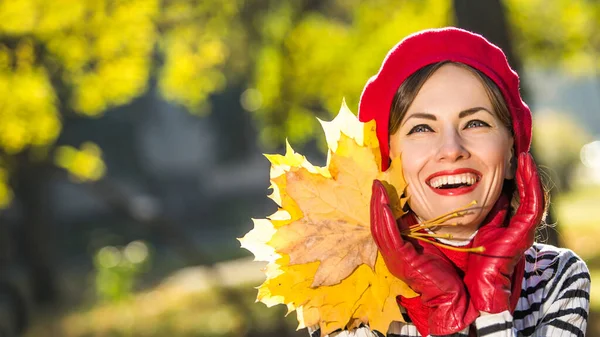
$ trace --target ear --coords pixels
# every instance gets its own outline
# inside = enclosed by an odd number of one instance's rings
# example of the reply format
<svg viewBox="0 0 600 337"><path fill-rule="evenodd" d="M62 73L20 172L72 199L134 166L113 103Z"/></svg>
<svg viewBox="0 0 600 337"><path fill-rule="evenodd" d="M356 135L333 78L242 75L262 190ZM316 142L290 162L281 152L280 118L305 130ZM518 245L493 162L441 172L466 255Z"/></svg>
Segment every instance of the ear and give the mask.
<svg viewBox="0 0 600 337"><path fill-rule="evenodd" d="M516 171L517 165L517 159L515 155L514 154L514 147L511 146L509 155L507 158L505 166L505 176L504 178L508 180L514 179Z"/></svg>

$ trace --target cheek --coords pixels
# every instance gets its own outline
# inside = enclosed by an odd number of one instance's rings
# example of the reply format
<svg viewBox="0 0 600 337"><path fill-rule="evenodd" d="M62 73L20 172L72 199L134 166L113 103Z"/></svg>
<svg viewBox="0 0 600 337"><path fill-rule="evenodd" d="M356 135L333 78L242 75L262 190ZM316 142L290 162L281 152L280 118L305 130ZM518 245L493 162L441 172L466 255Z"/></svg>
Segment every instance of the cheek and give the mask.
<svg viewBox="0 0 600 337"><path fill-rule="evenodd" d="M402 168L405 181L414 183L419 177L419 175L428 160L432 145L431 141L416 140L418 141L397 138L390 141L390 154L392 158L400 156L402 163Z"/></svg>
<svg viewBox="0 0 600 337"><path fill-rule="evenodd" d="M420 150L413 147L405 147L401 153L402 166L404 177L407 182L414 182L419 178L419 174L422 170L427 160L425 153L422 149Z"/></svg>
<svg viewBox="0 0 600 337"><path fill-rule="evenodd" d="M499 138L501 139L497 139L479 143L479 152L483 162L488 163L493 169L503 173L503 178L510 179L512 172L511 165L512 151L511 149L513 144L505 139Z"/></svg>

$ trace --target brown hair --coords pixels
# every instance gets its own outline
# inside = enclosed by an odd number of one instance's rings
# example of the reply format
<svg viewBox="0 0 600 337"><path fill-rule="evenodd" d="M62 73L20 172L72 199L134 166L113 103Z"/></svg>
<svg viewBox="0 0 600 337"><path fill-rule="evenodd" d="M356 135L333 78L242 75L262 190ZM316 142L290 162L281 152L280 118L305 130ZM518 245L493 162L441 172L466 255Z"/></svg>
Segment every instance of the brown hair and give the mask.
<svg viewBox="0 0 600 337"><path fill-rule="evenodd" d="M424 84L438 69L447 64L453 64L469 71L473 74L481 81L492 104L494 114L511 133L514 137L514 132L511 115L502 93L494 81L482 72L465 64L451 61L441 61L443 62L434 63L421 68L406 79L399 87L393 99L390 110L388 135L391 136L398 130L404 117L413 101ZM516 188L515 180L505 180L503 189L505 193L512 195L511 202L511 216L515 212L519 205L519 194ZM544 195L544 218L547 211L549 196L548 190L542 180ZM516 157L513 158L516 164Z"/></svg>

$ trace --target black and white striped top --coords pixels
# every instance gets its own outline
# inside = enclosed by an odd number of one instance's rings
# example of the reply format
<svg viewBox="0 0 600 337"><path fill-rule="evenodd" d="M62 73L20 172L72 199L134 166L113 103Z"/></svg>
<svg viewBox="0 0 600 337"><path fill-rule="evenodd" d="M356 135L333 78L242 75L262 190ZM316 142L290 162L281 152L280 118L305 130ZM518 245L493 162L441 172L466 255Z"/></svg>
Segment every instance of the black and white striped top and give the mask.
<svg viewBox="0 0 600 337"><path fill-rule="evenodd" d="M508 311L497 314L481 316L473 323L478 336L494 337L523 336L558 336L565 337L585 335L589 309L590 275L586 264L572 250L557 248L550 245L535 243L526 253L525 273L523 278L521 294L515 311L512 316ZM412 323L393 322L387 333L387 337L416 337L421 336ZM329 337L364 337L383 336L379 333L370 331L366 326L350 331L339 331L332 333ZM468 336L468 328L461 332L451 336ZM316 337L320 336L320 330L311 331L311 336ZM404 315L408 322L408 316Z"/></svg>

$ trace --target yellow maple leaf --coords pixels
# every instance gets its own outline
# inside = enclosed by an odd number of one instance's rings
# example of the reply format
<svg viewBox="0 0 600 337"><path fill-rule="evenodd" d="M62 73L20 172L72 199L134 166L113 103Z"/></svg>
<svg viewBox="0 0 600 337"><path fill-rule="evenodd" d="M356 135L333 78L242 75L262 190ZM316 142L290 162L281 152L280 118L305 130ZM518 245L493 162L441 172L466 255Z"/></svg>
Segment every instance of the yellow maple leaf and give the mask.
<svg viewBox="0 0 600 337"><path fill-rule="evenodd" d="M406 187L399 159L394 160L387 172L380 172L381 157L374 122L361 123L343 103L339 114L330 122L322 122L329 150L326 167L313 166L304 156L294 152L288 143L285 155L266 155L271 164L270 180L273 192L270 196L281 208L266 219L254 220L255 228L240 240L243 247L255 253L255 259L269 262L265 270L268 279L258 288L258 300L268 305L286 304L289 311L296 310L300 328L319 325L323 336L338 329L351 329L367 323L372 329L386 333L391 322L403 320L395 299L397 295L412 297L417 296L411 289L389 272L371 236L369 211L372 183L375 178L383 181L389 193L394 214L399 218L407 198L402 198Z"/></svg>

